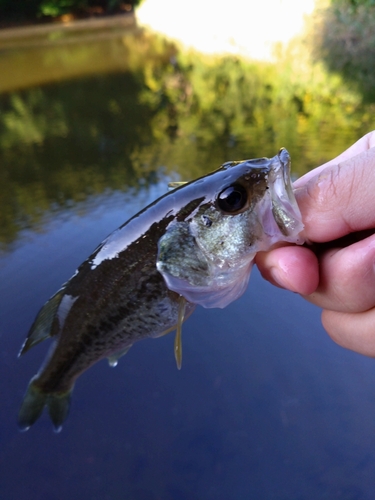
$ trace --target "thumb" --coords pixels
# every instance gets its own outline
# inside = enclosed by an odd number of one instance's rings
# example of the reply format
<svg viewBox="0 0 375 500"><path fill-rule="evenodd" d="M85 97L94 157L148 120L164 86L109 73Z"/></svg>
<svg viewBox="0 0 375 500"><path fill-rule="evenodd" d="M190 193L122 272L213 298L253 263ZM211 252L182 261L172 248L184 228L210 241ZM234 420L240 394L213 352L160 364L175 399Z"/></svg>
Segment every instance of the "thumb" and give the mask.
<svg viewBox="0 0 375 500"><path fill-rule="evenodd" d="M316 242L325 242L334 240L350 233L375 227L375 203L374 199L375 183L375 147L357 155L345 161L331 165L320 171L314 176L309 178L305 184L295 190L295 193L305 227L305 235L308 240Z"/></svg>

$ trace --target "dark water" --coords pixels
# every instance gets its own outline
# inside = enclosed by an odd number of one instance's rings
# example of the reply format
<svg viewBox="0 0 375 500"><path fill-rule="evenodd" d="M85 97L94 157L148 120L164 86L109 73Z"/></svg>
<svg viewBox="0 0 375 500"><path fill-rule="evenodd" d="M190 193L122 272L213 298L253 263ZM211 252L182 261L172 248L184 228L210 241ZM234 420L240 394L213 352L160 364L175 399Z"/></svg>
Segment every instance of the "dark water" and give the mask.
<svg viewBox="0 0 375 500"><path fill-rule="evenodd" d="M136 30L106 37L102 49L109 66L104 70L104 60L97 61L84 42L67 45L65 60L90 67L91 75L61 78L54 82L48 70L54 47L63 61L63 46L51 43L37 49L38 59L47 69L40 86L7 88L0 96L0 195L1 199L0 318L0 497L6 499L128 499L132 500L249 499L372 499L375 476L375 361L336 347L321 329L319 310L295 295L271 287L254 269L247 294L224 310L205 310L199 307L183 328L183 368L177 371L173 355L173 335L138 343L112 370L102 361L83 375L76 384L70 416L60 434L54 434L46 414L26 433L17 432L16 417L28 380L38 369L49 346L41 344L17 360L17 353L38 309L107 234L165 191L169 179L190 178L210 171L226 160L274 154L282 144L290 149L298 174L335 155L372 127L371 108L363 109L358 102L350 108L316 98L314 107L301 97L312 90L272 87L266 76L277 70L225 58L210 66L196 58L194 64L166 42ZM25 57L25 48L4 48L0 60ZM328 124L327 114L336 120Z"/></svg>

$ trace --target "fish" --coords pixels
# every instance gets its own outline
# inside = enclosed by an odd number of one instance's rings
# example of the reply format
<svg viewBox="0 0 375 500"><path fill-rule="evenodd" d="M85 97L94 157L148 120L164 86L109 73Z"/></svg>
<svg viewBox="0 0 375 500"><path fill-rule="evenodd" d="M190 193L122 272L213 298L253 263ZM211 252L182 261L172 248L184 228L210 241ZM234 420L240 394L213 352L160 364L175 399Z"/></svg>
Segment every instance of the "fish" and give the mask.
<svg viewBox="0 0 375 500"><path fill-rule="evenodd" d="M31 378L18 415L19 430L27 430L35 423L46 406L55 431L59 432L69 412L72 391L78 377L98 361L107 358L111 367L116 365L120 357L125 355L134 343L147 338L157 338L176 329L174 349L177 366L181 367L182 354L181 331L182 325L198 304L206 308L223 308L241 296L247 287L256 252L269 249L279 242L303 244L303 222L292 188L290 174L290 155L283 147L275 157L227 162L213 172L189 182L173 184L173 188L134 216L106 238L80 266L75 273L46 303L38 313L21 349L20 356L49 337L53 341L46 359L38 373Z"/></svg>

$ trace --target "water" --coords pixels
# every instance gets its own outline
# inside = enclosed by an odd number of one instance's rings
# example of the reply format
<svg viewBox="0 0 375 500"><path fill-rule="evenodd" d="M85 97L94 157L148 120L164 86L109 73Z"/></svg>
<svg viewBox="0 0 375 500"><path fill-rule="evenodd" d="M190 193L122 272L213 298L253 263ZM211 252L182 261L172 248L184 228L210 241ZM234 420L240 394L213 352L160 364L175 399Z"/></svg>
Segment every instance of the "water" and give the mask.
<svg viewBox="0 0 375 500"><path fill-rule="evenodd" d="M40 344L18 360L16 355L38 310L106 235L166 190L167 181L197 177L230 159L274 154L282 144L291 151L297 175L338 153L371 127L371 108L362 109L357 97L342 89L340 102L333 104L326 96L310 104L305 94L316 95L319 90L271 86L267 79L280 69L233 60L191 60L167 42L131 27L119 32L112 28L102 38L102 56L90 54L88 42L78 37L69 44L51 42L35 46L46 70L38 86L9 85L0 96L1 198L0 319L1 362L0 367L0 489L2 498L34 500L71 498L151 500L200 499L372 499L375 475L374 432L375 398L375 361L337 347L327 336L320 325L320 311L297 296L270 286L254 269L246 295L222 311L198 309L183 327L183 368L177 372L173 354L173 335L137 343L113 370L102 361L85 373L76 384L70 416L60 434L54 434L48 416L44 414L31 430L22 434L16 428L16 417L28 380L38 369L49 345ZM55 65L54 49L71 65L81 62L83 74L53 77ZM3 47L0 60L33 57L34 50L16 45Z"/></svg>

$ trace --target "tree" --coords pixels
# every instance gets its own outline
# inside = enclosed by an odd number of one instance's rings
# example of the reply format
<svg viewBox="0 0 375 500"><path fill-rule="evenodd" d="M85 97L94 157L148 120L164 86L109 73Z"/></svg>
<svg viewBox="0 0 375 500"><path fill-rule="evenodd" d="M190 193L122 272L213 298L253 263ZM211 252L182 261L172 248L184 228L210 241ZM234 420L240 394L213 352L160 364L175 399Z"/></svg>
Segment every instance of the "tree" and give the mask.
<svg viewBox="0 0 375 500"><path fill-rule="evenodd" d="M331 5L319 13L313 32L313 50L316 58L323 60L328 70L341 74L346 82L361 92L365 101L375 102L375 0L332 0Z"/></svg>

